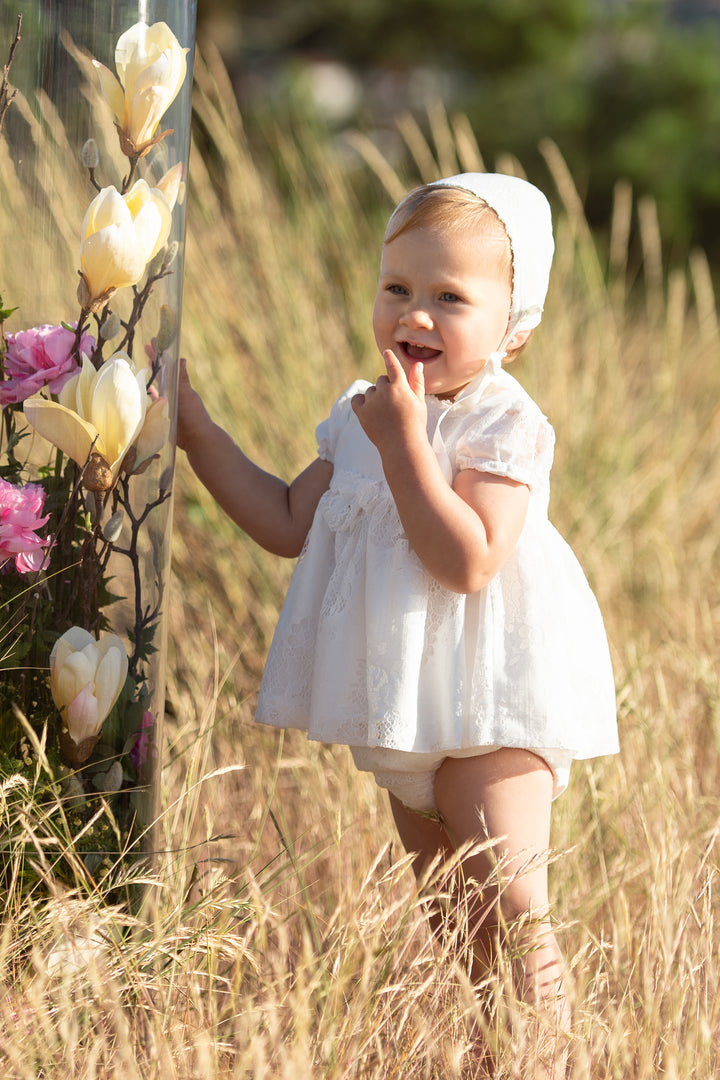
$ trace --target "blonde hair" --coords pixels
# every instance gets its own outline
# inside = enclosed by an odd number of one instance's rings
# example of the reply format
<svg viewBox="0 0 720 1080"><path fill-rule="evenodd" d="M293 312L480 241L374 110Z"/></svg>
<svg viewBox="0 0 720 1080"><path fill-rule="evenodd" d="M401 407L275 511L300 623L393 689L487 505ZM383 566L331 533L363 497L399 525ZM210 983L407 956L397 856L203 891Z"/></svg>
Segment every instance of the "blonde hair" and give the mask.
<svg viewBox="0 0 720 1080"><path fill-rule="evenodd" d="M507 272L508 282L511 288L513 283L513 264L510 240L504 225L494 209L484 200L471 192L458 187L426 185L410 192L398 205L389 220L384 239L386 245L404 233L419 228L448 233L461 233L473 228L487 235L502 236L506 242L504 252L500 260L500 271Z"/></svg>

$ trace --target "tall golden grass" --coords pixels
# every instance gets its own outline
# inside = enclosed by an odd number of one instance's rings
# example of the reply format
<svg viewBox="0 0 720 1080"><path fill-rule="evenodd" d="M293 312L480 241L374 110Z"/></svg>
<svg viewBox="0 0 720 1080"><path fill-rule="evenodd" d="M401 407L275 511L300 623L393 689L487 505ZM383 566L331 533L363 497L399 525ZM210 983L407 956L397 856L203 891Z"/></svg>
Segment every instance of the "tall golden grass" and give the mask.
<svg viewBox="0 0 720 1080"><path fill-rule="evenodd" d="M7 1077L310 1080L470 1077L469 1041L480 1016L461 958L451 942L431 947L407 859L395 839L386 800L366 776L355 774L347 752L252 726L253 706L263 660L291 567L258 551L223 517L180 459L176 502L161 856L143 917L130 935L104 895L56 895L48 905L11 904L0 932L0 1074ZM616 673L622 754L576 766L568 792L556 804L551 880L558 931L568 960L574 1031L572 1077L599 1080L711 1079L720 1067L719 903L720 755L718 508L720 501L720 342L711 273L702 252L667 273L654 208L620 181L605 237L592 233L558 148L543 144L555 207L557 255L544 321L514 371L553 421L558 441L550 513L585 567L605 615ZM364 137L338 148L308 131L264 131L265 147L251 149L224 70L213 56L197 69L197 139L190 174L183 350L211 411L262 464L289 477L313 457L315 425L350 379L378 371L369 321L382 224L398 193L417 180L485 164L467 123L434 109L429 141L407 117L398 121L411 161L400 176ZM502 968L486 985L501 1079L533 1075L516 1048L526 1015L509 1001ZM18 191L0 209L3 251L32 249L31 212ZM3 260L5 301L17 302L31 278ZM518 172L510 158L487 166Z"/></svg>

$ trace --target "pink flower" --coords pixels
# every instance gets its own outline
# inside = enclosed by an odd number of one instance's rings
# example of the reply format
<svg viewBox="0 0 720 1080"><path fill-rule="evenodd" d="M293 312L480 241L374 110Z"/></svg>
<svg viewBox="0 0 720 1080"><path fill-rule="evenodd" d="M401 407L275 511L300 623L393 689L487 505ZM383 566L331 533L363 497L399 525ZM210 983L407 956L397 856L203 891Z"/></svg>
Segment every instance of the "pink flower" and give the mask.
<svg viewBox="0 0 720 1080"><path fill-rule="evenodd" d="M46 556L45 549L50 540L36 536L36 530L47 523L49 516L40 517L44 506L45 492L41 485L29 483L20 487L0 478L0 565L10 558L14 558L17 572L25 573L43 568Z"/></svg>
<svg viewBox="0 0 720 1080"><path fill-rule="evenodd" d="M78 362L72 350L75 339L74 331L58 325L44 325L7 335L7 349L4 360L5 380L0 383L0 408L23 401L47 386L51 393L57 394L78 368ZM82 333L79 350L90 356L96 341L89 333Z"/></svg>

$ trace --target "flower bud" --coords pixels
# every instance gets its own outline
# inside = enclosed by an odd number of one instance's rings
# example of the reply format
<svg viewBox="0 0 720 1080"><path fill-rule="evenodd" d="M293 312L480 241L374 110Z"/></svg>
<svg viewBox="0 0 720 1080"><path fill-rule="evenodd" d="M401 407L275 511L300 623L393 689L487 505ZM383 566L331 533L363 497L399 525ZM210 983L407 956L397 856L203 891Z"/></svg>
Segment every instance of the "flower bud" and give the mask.
<svg viewBox="0 0 720 1080"><path fill-rule="evenodd" d="M161 275L164 258L164 249L162 249L148 262L146 270L148 280L159 277Z"/></svg>
<svg viewBox="0 0 720 1080"><path fill-rule="evenodd" d="M92 298L85 278L81 274L76 294L78 302L83 311L89 311L92 303Z"/></svg>
<svg viewBox="0 0 720 1080"><path fill-rule="evenodd" d="M171 491L174 470L172 464L163 470L159 479L159 490L162 492Z"/></svg>
<svg viewBox="0 0 720 1080"><path fill-rule="evenodd" d="M124 515L122 510L118 510L112 515L103 528L103 536L108 543L114 543L119 537L121 533L124 519Z"/></svg>
<svg viewBox="0 0 720 1080"><path fill-rule="evenodd" d="M73 626L60 637L53 648L50 659L52 697L61 714L63 723L60 740L62 752L69 764L76 766L86 761L91 754L99 738L102 725L118 698L126 679L128 667L128 658L121 640L115 634L102 634L98 640L81 627Z"/></svg>
<svg viewBox="0 0 720 1080"><path fill-rule="evenodd" d="M93 780L93 787L98 790L107 794L112 794L120 790L124 779L122 764L118 761L114 761L106 773L97 773Z"/></svg>
<svg viewBox="0 0 720 1080"><path fill-rule="evenodd" d="M160 309L160 323L155 340L155 348L157 353L160 354L169 348L177 335L178 323L177 317L173 309L168 304L163 304Z"/></svg>
<svg viewBox="0 0 720 1080"><path fill-rule="evenodd" d="M164 255L161 268L163 272L167 272L176 260L180 246L178 241L172 241L167 247Z"/></svg>
<svg viewBox="0 0 720 1080"><path fill-rule="evenodd" d="M84 144L81 151L81 160L83 165L89 169L96 169L99 163L99 151L95 139L89 138Z"/></svg>
<svg viewBox="0 0 720 1080"><path fill-rule="evenodd" d="M122 328L122 324L119 315L115 312L108 314L101 326L99 331L100 337L104 340L110 340L118 335Z"/></svg>

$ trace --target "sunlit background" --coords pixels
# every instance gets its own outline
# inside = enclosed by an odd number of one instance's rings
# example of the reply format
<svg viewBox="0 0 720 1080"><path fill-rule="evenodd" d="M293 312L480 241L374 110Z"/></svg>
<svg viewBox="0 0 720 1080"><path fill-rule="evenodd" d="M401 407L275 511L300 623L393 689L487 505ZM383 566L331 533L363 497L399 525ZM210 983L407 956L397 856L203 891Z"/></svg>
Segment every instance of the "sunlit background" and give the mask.
<svg viewBox="0 0 720 1080"><path fill-rule="evenodd" d="M448 111L466 114L489 166L500 153L512 153L522 161L531 178L543 185L546 177L537 147L543 137L556 141L584 197L591 224L606 223L614 184L619 175L630 181L636 192L656 198L663 235L670 254L681 259L696 242L720 257L720 3L716 0L396 0L392 3L359 0L199 0L198 29L200 48L209 41L221 52L248 123L261 123L270 113L276 121L314 115L341 144L345 132L357 128L372 135L395 162L406 153L392 120L406 109L427 125L427 108L441 101Z"/></svg>

